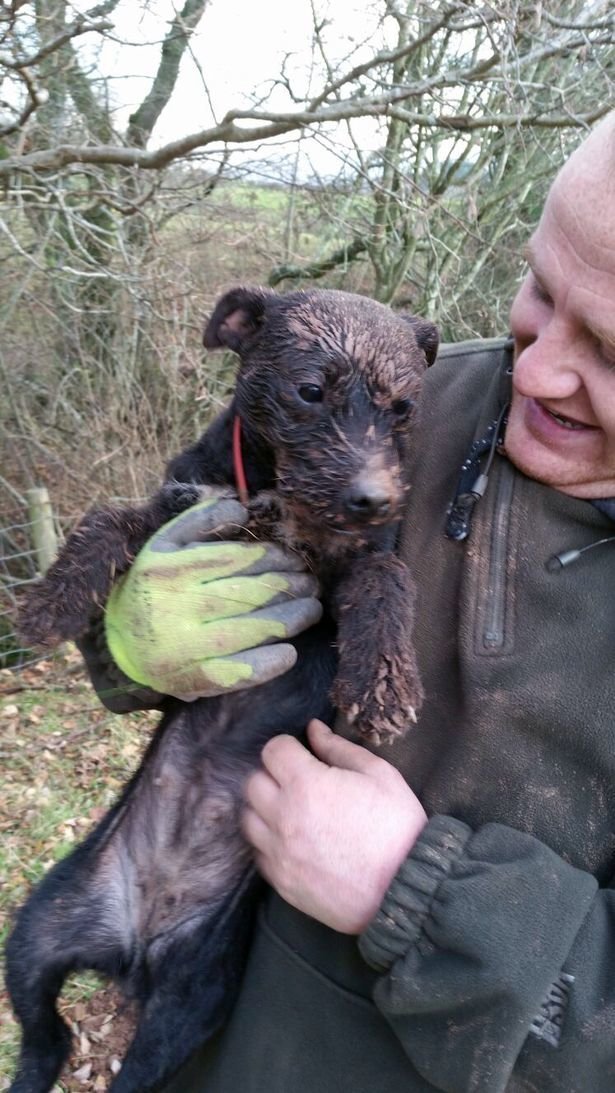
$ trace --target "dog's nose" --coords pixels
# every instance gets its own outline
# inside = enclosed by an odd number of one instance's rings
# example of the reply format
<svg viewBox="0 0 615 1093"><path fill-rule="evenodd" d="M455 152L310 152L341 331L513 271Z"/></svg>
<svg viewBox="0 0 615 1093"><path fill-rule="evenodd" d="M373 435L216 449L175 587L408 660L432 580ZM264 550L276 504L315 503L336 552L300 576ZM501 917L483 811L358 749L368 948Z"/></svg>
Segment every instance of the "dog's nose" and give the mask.
<svg viewBox="0 0 615 1093"><path fill-rule="evenodd" d="M376 518L382 518L388 515L392 508L392 502L390 494L383 489L380 484L364 482L351 486L346 492L343 499L344 509L354 518L369 520Z"/></svg>

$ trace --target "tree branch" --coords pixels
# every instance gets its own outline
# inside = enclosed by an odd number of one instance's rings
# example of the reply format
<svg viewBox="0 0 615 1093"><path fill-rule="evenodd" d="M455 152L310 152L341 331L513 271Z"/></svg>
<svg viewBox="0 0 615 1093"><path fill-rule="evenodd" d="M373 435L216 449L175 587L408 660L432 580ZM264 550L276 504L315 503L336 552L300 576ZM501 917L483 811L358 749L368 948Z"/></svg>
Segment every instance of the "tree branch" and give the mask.
<svg viewBox="0 0 615 1093"><path fill-rule="evenodd" d="M21 156L10 156L0 161L0 179L16 171L54 170L73 164L112 164L149 170L158 169L201 148L214 144L244 144L267 140L309 126L361 117L398 117L409 125L435 129L467 131L476 129L532 127L549 128L586 128L603 116L612 108L608 102L582 114L563 113L556 115L529 114L524 117L514 113L480 116L414 113L394 105L395 101L402 101L412 93L401 92L390 97L371 100L346 100L332 106L311 112L307 110L290 113L250 111L230 111L219 125L186 136L154 150L109 145L89 146L60 145ZM260 125L241 127L237 121L261 121Z"/></svg>
<svg viewBox="0 0 615 1093"><path fill-rule="evenodd" d="M49 41L35 53L26 58L20 58L14 61L7 54L0 54L0 66L9 69L21 72L24 68L29 68L39 63L47 57L63 48L70 41L80 35L93 32L101 32L111 29L113 25L110 21L85 22L86 17L82 16L71 25L67 26L65 31Z"/></svg>
<svg viewBox="0 0 615 1093"><path fill-rule="evenodd" d="M46 90L38 88L31 74L26 70L18 72L27 87L28 91L28 98L20 114L15 118L13 122L9 122L0 127L0 137L5 137L21 129L25 124L29 118L39 106L44 105L48 99L48 94Z"/></svg>
<svg viewBox="0 0 615 1093"><path fill-rule="evenodd" d="M208 0L185 0L183 9L173 20L169 31L162 45L159 67L149 92L137 110L130 116L126 138L128 144L140 148L145 148L158 118L169 101L175 86L181 61L191 35L201 19Z"/></svg>
<svg viewBox="0 0 615 1093"><path fill-rule="evenodd" d="M380 67L390 65L410 55L435 36L437 32L445 26L452 12L465 8L465 4L451 3L446 5L441 17L430 24L425 33L418 38L414 38L411 42L407 42L393 50L383 51L373 55L368 61L356 66L343 75L327 85L318 96L309 103L308 110L315 110L320 106L333 94L343 86L358 79L371 71Z"/></svg>
<svg viewBox="0 0 615 1093"><path fill-rule="evenodd" d="M346 265L355 260L368 249L367 241L356 237L351 243L344 245L327 257L319 261L303 266L281 265L273 269L268 279L269 286L274 287L284 280L313 279L319 279L327 273L341 265Z"/></svg>
<svg viewBox="0 0 615 1093"><path fill-rule="evenodd" d="M580 114L566 112L555 115L542 115L538 113L525 115L509 114L498 114L474 117L470 115L441 115L437 118L425 116L421 118L416 115L402 109L393 109L388 113L393 117L397 117L411 125L417 125L433 129L447 129L465 132L490 128L496 129L531 128L553 129L588 128L610 111L613 106L609 103L605 103L586 113Z"/></svg>

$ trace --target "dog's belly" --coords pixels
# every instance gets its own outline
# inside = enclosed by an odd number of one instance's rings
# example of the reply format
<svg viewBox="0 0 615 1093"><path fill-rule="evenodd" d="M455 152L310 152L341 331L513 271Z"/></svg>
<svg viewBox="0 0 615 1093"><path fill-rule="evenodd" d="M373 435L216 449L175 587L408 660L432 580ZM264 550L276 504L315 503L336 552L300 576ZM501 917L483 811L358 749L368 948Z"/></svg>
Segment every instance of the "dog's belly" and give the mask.
<svg viewBox="0 0 615 1093"><path fill-rule="evenodd" d="M131 862L133 884L136 891L135 928L139 937L148 940L173 928L187 918L210 911L234 888L250 861L250 852L239 830L243 780L258 761L256 755L241 763L225 764L223 749L214 745L201 749L193 745L189 715L182 713L167 736L145 785L133 801L120 838L121 853Z"/></svg>
<svg viewBox="0 0 615 1093"><path fill-rule="evenodd" d="M252 854L240 832L243 784L250 772L258 767L261 749L269 738L284 731L299 736L312 716L328 718L332 711L328 694L336 667L331 640L331 623L324 622L296 640L299 657L294 669L258 689L187 704L177 702L158 730L158 746L146 756L136 783L118 811L100 849L96 866L96 884L109 920L113 919L127 943L127 950L146 949L154 940L171 939L178 929L195 929L229 899L251 866Z"/></svg>

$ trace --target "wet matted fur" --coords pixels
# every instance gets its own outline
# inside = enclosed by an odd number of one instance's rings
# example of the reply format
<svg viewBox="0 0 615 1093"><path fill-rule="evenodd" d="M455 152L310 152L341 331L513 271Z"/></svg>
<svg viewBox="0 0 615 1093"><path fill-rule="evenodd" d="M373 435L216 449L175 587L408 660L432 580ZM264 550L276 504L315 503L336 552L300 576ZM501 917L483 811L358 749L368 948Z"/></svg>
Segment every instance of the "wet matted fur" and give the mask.
<svg viewBox="0 0 615 1093"><path fill-rule="evenodd" d="M136 1034L112 1087L113 1093L149 1093L160 1088L195 1049L222 1024L232 1003L243 967L258 882L249 850L239 831L242 783L257 765L264 742L280 732L301 735L310 717L332 718L335 705L354 724L358 737L381 743L407 730L422 697L411 640L413 594L410 575L391 549L405 493L404 454L423 374L438 349L435 326L416 317L399 315L366 298L330 291L295 292L279 296L263 288L238 288L221 298L205 330L205 346L231 348L241 357L234 399L198 442L168 464L165 486L141 509L98 509L88 513L45 578L34 587L22 611L22 628L30 639L48 644L84 634L115 580L154 531L201 496L201 486L233 487L232 425L239 415L250 500L250 536L272 537L302 552L324 588L325 612L322 621L294 641L299 656L293 670L256 689L188 703L166 699L162 718L138 770L115 805L83 843L46 875L20 912L7 946L7 985L23 1031L21 1058L11 1093L48 1093L70 1050L70 1033L54 1004L68 972L87 966L112 977L141 1005Z"/></svg>

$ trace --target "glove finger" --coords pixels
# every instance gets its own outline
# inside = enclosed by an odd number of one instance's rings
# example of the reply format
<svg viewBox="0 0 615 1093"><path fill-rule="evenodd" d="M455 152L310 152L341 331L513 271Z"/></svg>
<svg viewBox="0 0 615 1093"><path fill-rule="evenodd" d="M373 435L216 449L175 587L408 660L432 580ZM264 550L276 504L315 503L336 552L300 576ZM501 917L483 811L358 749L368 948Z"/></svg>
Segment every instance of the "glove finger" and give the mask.
<svg viewBox="0 0 615 1093"><path fill-rule="evenodd" d="M155 552L164 552L187 548L207 541L211 538L232 537L247 523L249 517L246 508L233 498L225 498L220 500L210 499L193 506L163 526L149 541L149 548Z"/></svg>
<svg viewBox="0 0 615 1093"><path fill-rule="evenodd" d="M185 651L193 661L223 657L294 636L311 626L322 617L322 604L312 596L273 605L246 614L205 622L196 629L191 627L184 637L190 648ZM178 634L174 650L179 651L182 639Z"/></svg>
<svg viewBox="0 0 615 1093"><path fill-rule="evenodd" d="M250 688L263 684L285 673L293 667L297 659L297 652L291 644L279 643L220 658L211 658L201 665L195 665L191 671L189 679L184 678L181 692L176 688L174 692L175 696L185 701L192 701L200 697L208 697Z"/></svg>
<svg viewBox="0 0 615 1093"><path fill-rule="evenodd" d="M224 540L219 542L192 543L188 549L168 546L154 553L147 545L137 558L132 570L128 575L128 583L134 582L136 573L140 579L147 581L151 594L158 591L166 597L180 595L188 589L192 597L212 583L227 578L242 577L269 580L277 590L285 587L291 573L305 573L305 566L298 556L255 540L249 541ZM264 584L259 606L268 601Z"/></svg>
<svg viewBox="0 0 615 1093"><path fill-rule="evenodd" d="M307 568L304 558L299 554L273 543L262 543L258 544L258 540L249 540L249 542L265 547L264 554L243 570L242 575L257 575L267 572L305 572Z"/></svg>
<svg viewBox="0 0 615 1093"><path fill-rule="evenodd" d="M267 623L275 623L284 627L284 638L294 637L319 621L323 613L323 607L319 600L309 597L280 603L252 612L249 618L253 620L261 620Z"/></svg>
<svg viewBox="0 0 615 1093"><path fill-rule="evenodd" d="M256 609L292 600L318 597L319 585L315 577L306 573L268 573L257 576L231 576L200 584L191 593L190 614L194 619L208 622L251 613Z"/></svg>

